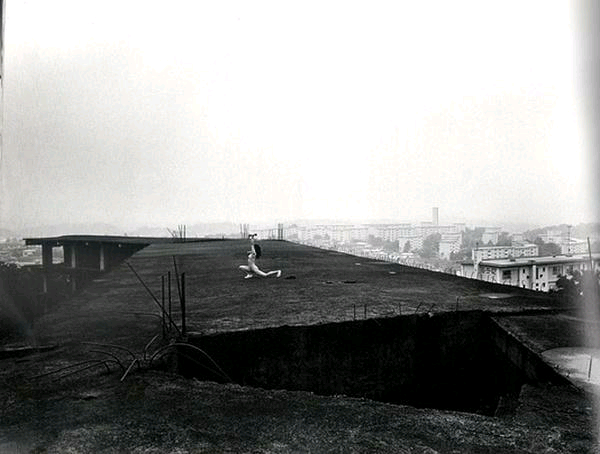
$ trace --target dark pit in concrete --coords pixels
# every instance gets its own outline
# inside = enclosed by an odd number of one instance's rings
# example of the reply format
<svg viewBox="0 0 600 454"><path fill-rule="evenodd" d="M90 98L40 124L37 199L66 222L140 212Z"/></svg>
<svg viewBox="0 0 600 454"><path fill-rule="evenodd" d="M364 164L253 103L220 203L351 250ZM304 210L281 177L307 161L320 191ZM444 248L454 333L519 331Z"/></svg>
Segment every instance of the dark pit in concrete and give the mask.
<svg viewBox="0 0 600 454"><path fill-rule="evenodd" d="M242 385L271 389L304 390L323 395L344 395L413 406L470 412L488 415L509 412L524 383L552 382L560 379L544 362L516 341L482 311L430 315L424 314L307 326L291 326L208 335L189 335L188 342L204 351L205 355L192 348L179 348L178 366L180 373L206 380L231 381Z"/></svg>

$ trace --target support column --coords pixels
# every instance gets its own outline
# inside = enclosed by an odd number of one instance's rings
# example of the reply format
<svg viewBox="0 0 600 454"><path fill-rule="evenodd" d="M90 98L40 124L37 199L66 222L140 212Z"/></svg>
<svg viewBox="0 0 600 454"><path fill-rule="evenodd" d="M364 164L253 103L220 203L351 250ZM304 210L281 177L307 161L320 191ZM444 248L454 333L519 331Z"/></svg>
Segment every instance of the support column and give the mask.
<svg viewBox="0 0 600 454"><path fill-rule="evenodd" d="M77 245L73 244L71 245L70 246L70 267L72 268L76 268L76 250L75 252L76 246Z"/></svg>
<svg viewBox="0 0 600 454"><path fill-rule="evenodd" d="M43 267L50 267L52 264L52 248L51 244L47 243L42 243L42 263Z"/></svg>
<svg viewBox="0 0 600 454"><path fill-rule="evenodd" d="M100 252L99 250L100 258L100 269L101 271L105 271L106 267L105 257L105 253L104 244L101 243L100 246Z"/></svg>

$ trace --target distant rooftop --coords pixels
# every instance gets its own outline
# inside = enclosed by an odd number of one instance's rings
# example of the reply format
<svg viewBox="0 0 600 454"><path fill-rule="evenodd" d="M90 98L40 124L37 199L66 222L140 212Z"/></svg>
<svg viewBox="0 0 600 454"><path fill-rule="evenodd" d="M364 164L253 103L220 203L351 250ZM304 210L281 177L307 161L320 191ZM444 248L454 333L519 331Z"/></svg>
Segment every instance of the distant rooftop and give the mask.
<svg viewBox="0 0 600 454"><path fill-rule="evenodd" d="M532 243L525 243L523 244L515 244L508 246L481 246L476 248L475 250L482 250L499 249L514 248L516 247L520 248L529 247L535 247L536 245Z"/></svg>
<svg viewBox="0 0 600 454"><path fill-rule="evenodd" d="M522 257L511 259L503 259L485 260L480 262L480 266L511 267L533 264L540 265L548 265L566 263L575 263L584 262L589 260L589 254L574 254L572 255L560 255L552 256L530 257ZM600 260L600 253L593 253L591 258L595 261Z"/></svg>

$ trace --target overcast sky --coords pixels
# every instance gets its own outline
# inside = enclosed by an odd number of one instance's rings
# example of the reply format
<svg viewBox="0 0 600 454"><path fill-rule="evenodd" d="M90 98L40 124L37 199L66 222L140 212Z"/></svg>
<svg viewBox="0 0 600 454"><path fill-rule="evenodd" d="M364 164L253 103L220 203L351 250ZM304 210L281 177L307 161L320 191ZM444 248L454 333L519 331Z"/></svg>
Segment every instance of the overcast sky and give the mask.
<svg viewBox="0 0 600 454"><path fill-rule="evenodd" d="M589 152L582 110L581 66L574 9L564 1L432 2L272 2L156 1L6 0L4 63L4 127L2 157L1 225L7 228L58 223L106 222L129 228L142 225L172 226L198 222L283 222L303 218L429 220L432 206L440 207L440 222L479 219L544 225L593 221L591 175L586 166Z"/></svg>

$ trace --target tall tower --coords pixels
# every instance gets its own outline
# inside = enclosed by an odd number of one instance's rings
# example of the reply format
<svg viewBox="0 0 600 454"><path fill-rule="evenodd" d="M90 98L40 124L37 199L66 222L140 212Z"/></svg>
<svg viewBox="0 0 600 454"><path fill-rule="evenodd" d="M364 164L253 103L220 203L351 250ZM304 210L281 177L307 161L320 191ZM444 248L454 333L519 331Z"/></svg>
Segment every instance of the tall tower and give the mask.
<svg viewBox="0 0 600 454"><path fill-rule="evenodd" d="M433 207L432 210L432 222L435 226L439 225L439 211L438 207Z"/></svg>

